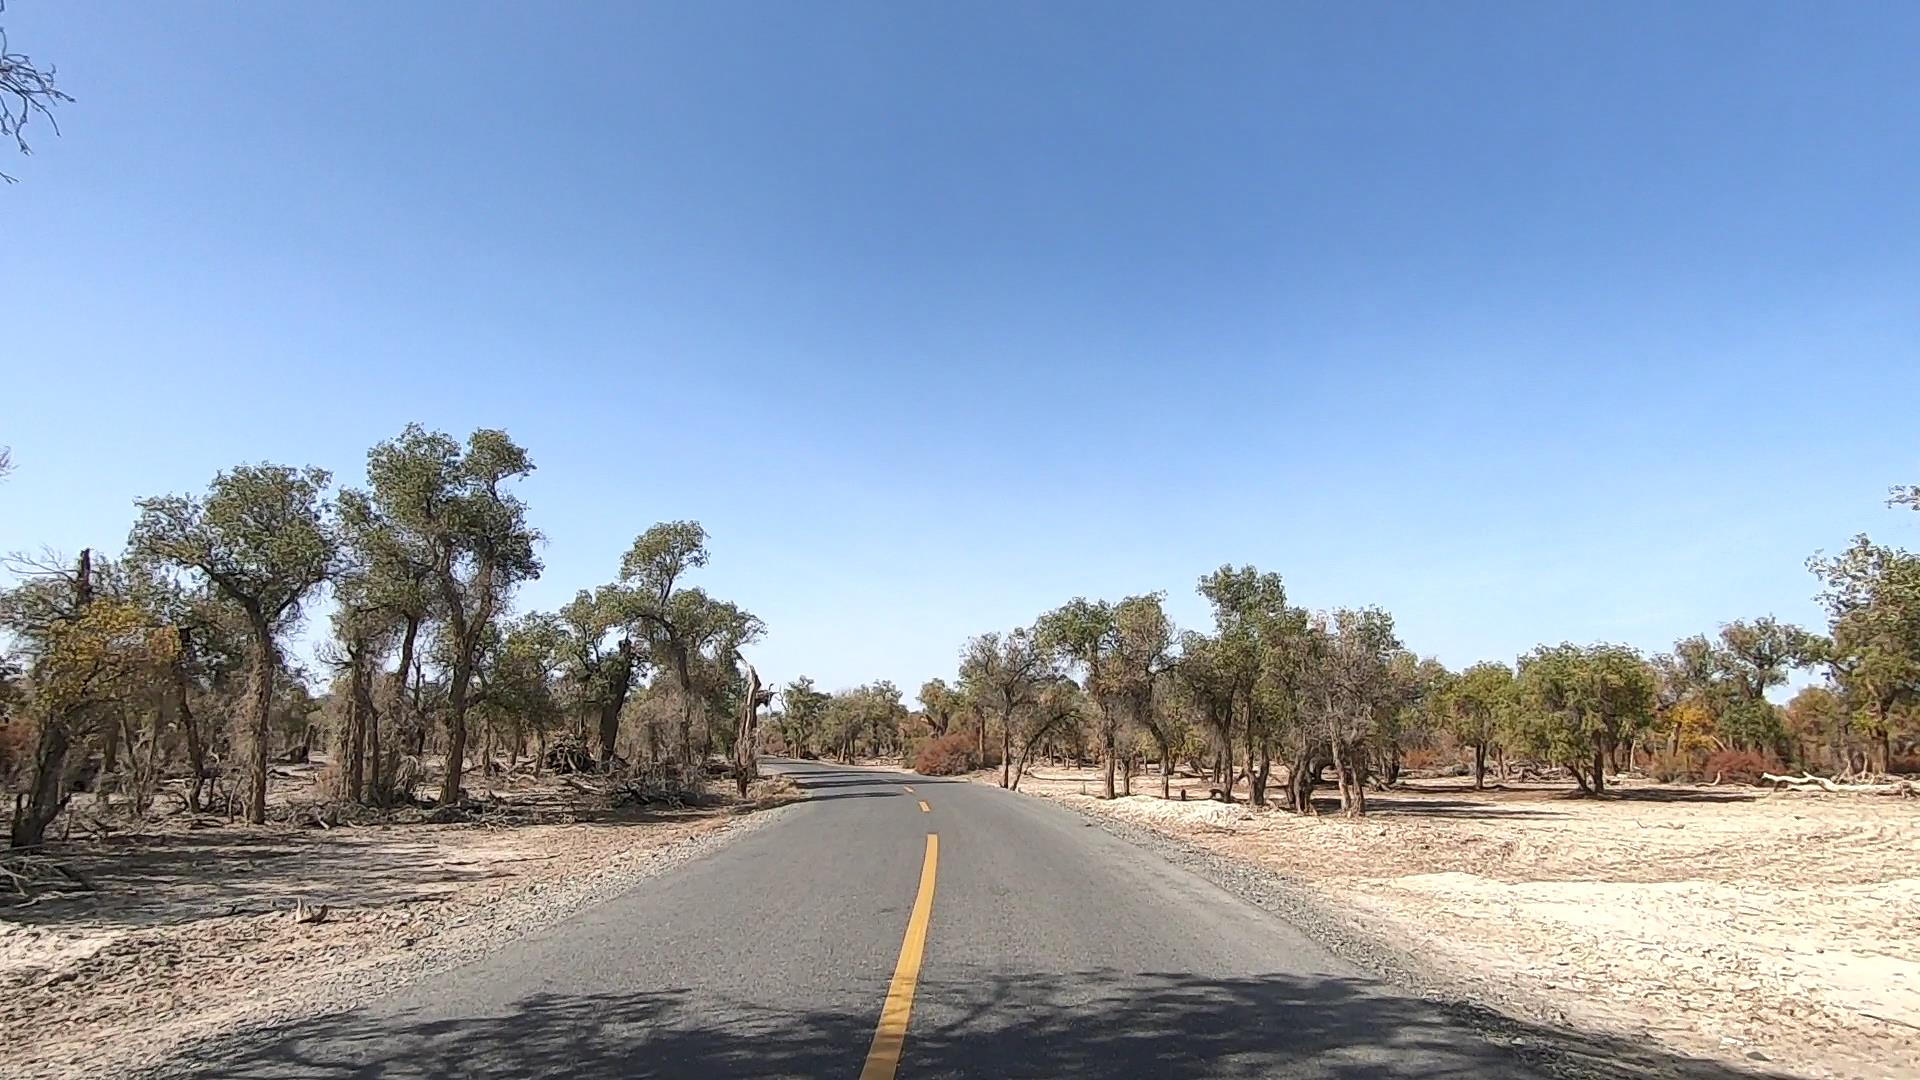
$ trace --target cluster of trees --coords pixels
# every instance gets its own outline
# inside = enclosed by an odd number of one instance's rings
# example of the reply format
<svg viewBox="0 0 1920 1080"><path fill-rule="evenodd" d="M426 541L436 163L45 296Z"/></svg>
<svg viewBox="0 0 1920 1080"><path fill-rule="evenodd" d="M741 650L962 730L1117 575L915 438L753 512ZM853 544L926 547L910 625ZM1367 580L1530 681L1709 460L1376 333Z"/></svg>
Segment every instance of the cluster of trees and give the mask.
<svg viewBox="0 0 1920 1080"><path fill-rule="evenodd" d="M708 560L706 532L695 522L660 523L636 538L611 580L553 612L513 612L515 588L541 574L537 534L514 487L535 467L527 453L500 430L477 430L465 442L412 425L368 454L366 485L333 491L326 471L262 464L222 471L202 494L142 499L122 558L14 559L16 583L0 592L0 625L10 639L0 664L0 764L17 790L13 844L34 846L77 788L122 791L142 814L164 778L185 777L182 799L198 812L212 783L231 782L226 798L256 823L265 820L271 760L306 758L320 729L331 732L331 781L341 799L382 806L413 798L430 754L441 761L438 802L456 804L470 760L486 771L530 757L580 767L670 766L686 771L734 745L765 697L739 652L765 632L760 619L688 582ZM309 673L287 658L287 640L323 593L333 598L330 639L321 652L323 694L308 693Z"/></svg>
<svg viewBox="0 0 1920 1080"><path fill-rule="evenodd" d="M788 687L781 731L793 752L905 754L929 742L964 749L965 766L999 765L1003 785L1013 788L1036 755L1103 765L1103 794L1127 793L1143 761L1157 762L1163 797L1178 766L1210 777L1218 796L1231 801L1242 786L1252 802L1310 812L1315 785L1331 781L1349 813L1364 813L1368 788L1395 783L1409 754L1457 756L1482 787L1491 761L1503 778L1512 766L1564 768L1583 792L1604 793L1610 775L1638 768L1664 778L1710 774L1715 760L1741 759L1849 774L1887 772L1920 726L1920 557L1859 538L1843 553L1811 559L1831 621L1824 635L1766 617L1727 623L1713 636L1695 634L1652 658L1619 643L1544 645L1509 663L1484 661L1455 672L1402 646L1390 615L1374 607L1313 613L1290 603L1280 577L1249 566L1223 567L1197 583L1214 614L1210 631L1176 630L1158 593L1105 602L1077 598L1023 627L980 635L965 643L955 684L937 678L921 686L919 711L907 712L890 683L829 697L802 683ZM1826 675L1782 707L1768 698L1798 668ZM1920 509L1920 489L1903 489L1894 500ZM1277 771L1285 773L1284 791L1271 791Z"/></svg>

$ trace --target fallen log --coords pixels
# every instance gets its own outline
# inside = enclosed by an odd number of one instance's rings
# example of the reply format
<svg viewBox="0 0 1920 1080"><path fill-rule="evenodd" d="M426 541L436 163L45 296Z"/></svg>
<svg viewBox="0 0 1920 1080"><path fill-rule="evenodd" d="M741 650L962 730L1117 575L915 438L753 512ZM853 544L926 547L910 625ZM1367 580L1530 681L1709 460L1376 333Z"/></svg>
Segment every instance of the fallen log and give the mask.
<svg viewBox="0 0 1920 1080"><path fill-rule="evenodd" d="M1919 794L1910 780L1879 784L1871 783L1838 783L1830 779L1806 773L1796 776L1762 773L1762 781L1773 785L1775 791L1804 791L1816 788L1825 792L1840 794L1869 794L1897 796L1903 798L1912 798Z"/></svg>

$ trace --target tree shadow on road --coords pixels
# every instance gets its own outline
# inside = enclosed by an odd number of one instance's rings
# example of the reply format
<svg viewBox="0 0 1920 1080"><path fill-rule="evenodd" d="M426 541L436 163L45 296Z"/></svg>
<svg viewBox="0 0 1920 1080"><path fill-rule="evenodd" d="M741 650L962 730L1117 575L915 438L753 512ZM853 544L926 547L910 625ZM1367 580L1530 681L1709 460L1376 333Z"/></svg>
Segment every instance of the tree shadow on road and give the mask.
<svg viewBox="0 0 1920 1080"><path fill-rule="evenodd" d="M1488 1016L1472 1017L1388 992L1365 980L1282 976L1235 978L1093 970L1067 974L937 980L923 982L900 1073L916 1080L944 1077L1132 1077L1471 1078L1572 1075L1599 1080L1677 1077L1750 1080L1755 1074L1630 1043ZM878 1014L880 987L870 1010L818 1009L777 1005L777 980L747 1000L688 990L602 994L531 993L498 1014L463 1016L369 1010L320 1018L241 1044L210 1048L197 1056L207 1074L249 1080L306 1076L320 1080L497 1080L554 1076L585 1080L642 1080L670 1077L851 1077L860 1071Z"/></svg>

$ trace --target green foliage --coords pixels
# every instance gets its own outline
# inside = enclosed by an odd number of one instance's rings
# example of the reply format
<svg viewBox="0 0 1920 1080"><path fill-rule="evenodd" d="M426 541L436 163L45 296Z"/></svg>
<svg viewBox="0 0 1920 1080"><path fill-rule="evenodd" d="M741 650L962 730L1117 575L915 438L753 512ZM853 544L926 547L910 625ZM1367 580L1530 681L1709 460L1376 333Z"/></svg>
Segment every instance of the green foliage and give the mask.
<svg viewBox="0 0 1920 1080"><path fill-rule="evenodd" d="M1439 711L1445 725L1464 746L1483 748L1496 742L1502 729L1511 726L1518 703L1518 690L1513 669L1504 663L1484 662L1468 667L1442 689L1439 698Z"/></svg>
<svg viewBox="0 0 1920 1080"><path fill-rule="evenodd" d="M168 496L139 500L140 515L128 540L130 557L145 559L203 575L229 600L240 606L257 626L275 632L298 615L300 602L332 572L337 549L332 506L322 495L331 478L325 470L264 464L239 466L217 475L204 497Z"/></svg>
<svg viewBox="0 0 1920 1080"><path fill-rule="evenodd" d="M803 676L792 681L781 692L781 711L778 715L778 726L788 752L803 756L811 756L819 749L826 710L832 695L816 689L812 679Z"/></svg>
<svg viewBox="0 0 1920 1080"><path fill-rule="evenodd" d="M1515 743L1570 768L1584 788L1591 782L1596 789L1604 786L1603 756L1652 724L1657 700L1657 684L1653 670L1637 651L1625 646L1604 644L1583 647L1570 644L1540 647L1521 659L1517 680L1522 704L1510 732Z"/></svg>

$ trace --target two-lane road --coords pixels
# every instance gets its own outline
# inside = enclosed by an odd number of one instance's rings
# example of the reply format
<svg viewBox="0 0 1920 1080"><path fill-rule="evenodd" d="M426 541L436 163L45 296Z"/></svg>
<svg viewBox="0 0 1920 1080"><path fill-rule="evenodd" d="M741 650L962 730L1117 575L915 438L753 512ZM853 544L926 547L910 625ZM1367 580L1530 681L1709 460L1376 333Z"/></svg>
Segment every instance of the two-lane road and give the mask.
<svg viewBox="0 0 1920 1080"><path fill-rule="evenodd" d="M1525 1075L1514 1059L1424 1004L1373 983L1270 915L1053 805L970 783L807 763L778 763L808 790L809 799L703 857L484 958L351 1012L292 1027L207 1065L218 1076L379 1078L646 1077L949 1077L1496 1077Z"/></svg>

